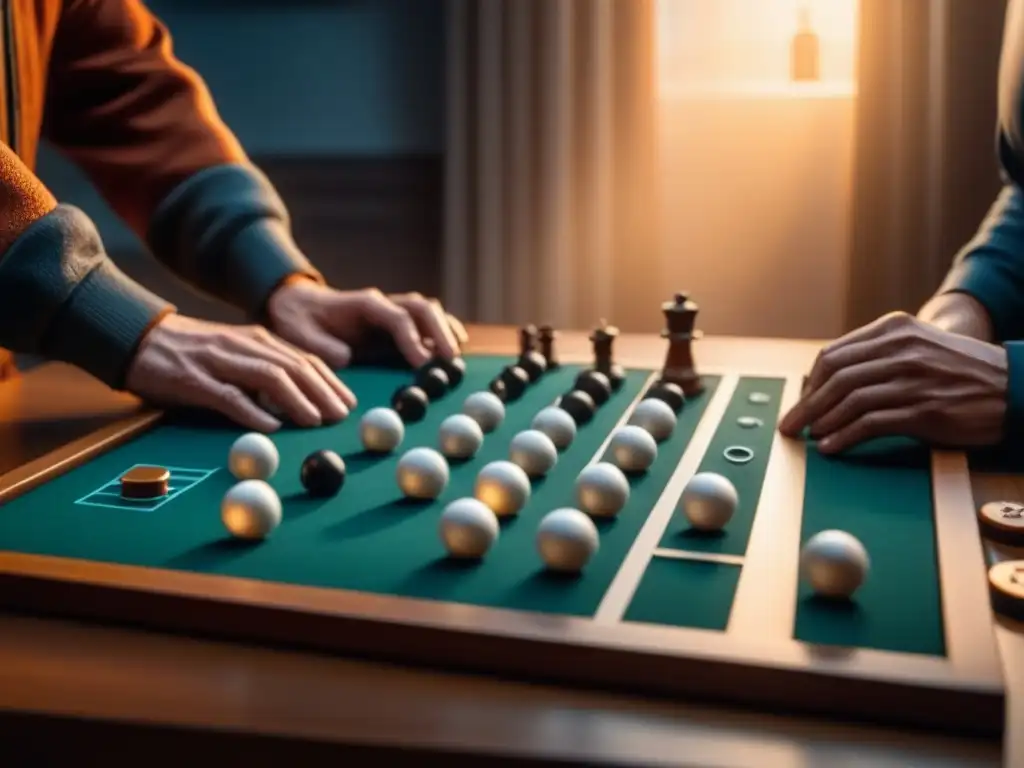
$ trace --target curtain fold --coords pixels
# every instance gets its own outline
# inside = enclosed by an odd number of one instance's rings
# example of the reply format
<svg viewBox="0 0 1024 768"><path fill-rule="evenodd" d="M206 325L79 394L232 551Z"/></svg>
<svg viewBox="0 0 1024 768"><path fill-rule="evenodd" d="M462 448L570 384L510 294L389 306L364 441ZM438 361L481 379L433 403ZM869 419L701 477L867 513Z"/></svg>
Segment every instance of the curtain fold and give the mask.
<svg viewBox="0 0 1024 768"><path fill-rule="evenodd" d="M1005 3L1000 0L861 0L852 231L845 316L847 331L895 309L916 312L940 285L957 250L973 235L1000 187L994 153L998 60Z"/></svg>
<svg viewBox="0 0 1024 768"><path fill-rule="evenodd" d="M660 302L655 165L654 0L449 0L444 275L444 300L453 312L472 321L491 323L550 323L562 327L588 327L604 315L627 327L637 301Z"/></svg>

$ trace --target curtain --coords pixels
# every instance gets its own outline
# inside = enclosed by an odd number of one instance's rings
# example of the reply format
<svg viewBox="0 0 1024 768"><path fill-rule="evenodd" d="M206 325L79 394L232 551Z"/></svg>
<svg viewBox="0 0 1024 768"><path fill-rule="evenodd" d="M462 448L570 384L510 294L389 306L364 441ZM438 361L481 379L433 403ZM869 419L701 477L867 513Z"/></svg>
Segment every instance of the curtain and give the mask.
<svg viewBox="0 0 1024 768"><path fill-rule="evenodd" d="M445 239L443 263L443 299L451 311L471 321L490 323L550 323L560 327L590 327L603 316L623 328L654 315L666 289L658 284L659 267L656 188L654 0L448 0L448 26Z"/></svg>
<svg viewBox="0 0 1024 768"><path fill-rule="evenodd" d="M999 0L860 0L861 11L852 233L845 318L848 331L894 309L916 312L940 285L957 250L974 234L1000 187L994 151L998 62L1005 2Z"/></svg>

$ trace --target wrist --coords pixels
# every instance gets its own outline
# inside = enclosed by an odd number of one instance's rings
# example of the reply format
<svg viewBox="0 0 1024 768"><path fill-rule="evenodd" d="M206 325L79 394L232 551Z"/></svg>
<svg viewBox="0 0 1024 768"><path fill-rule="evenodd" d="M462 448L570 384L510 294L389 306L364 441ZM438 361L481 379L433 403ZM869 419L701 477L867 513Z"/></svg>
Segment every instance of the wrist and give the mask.
<svg viewBox="0 0 1024 768"><path fill-rule="evenodd" d="M936 295L922 307L917 316L920 320L947 332L991 343L995 337L991 318L983 305L970 295L962 292L953 291Z"/></svg>

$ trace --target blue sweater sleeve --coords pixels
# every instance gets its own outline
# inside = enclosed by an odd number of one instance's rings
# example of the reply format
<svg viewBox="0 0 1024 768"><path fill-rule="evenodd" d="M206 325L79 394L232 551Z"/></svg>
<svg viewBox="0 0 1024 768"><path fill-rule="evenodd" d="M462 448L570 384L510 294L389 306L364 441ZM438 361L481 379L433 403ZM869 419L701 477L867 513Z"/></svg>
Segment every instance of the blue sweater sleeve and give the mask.
<svg viewBox="0 0 1024 768"><path fill-rule="evenodd" d="M957 254L952 267L939 292L963 292L973 297L985 308L990 317L996 339L999 342L1024 338L1024 192L1016 180L1011 179L1010 169L1017 166L1005 138L1000 131L998 142L999 154L1006 183L974 238Z"/></svg>
<svg viewBox="0 0 1024 768"><path fill-rule="evenodd" d="M261 318L266 302L276 287L289 276L301 274L322 282L320 274L298 249L292 237L288 212L270 182L252 165L226 164L205 169L179 185L158 208L149 229L146 241L156 257L192 286L241 309L253 320Z"/></svg>

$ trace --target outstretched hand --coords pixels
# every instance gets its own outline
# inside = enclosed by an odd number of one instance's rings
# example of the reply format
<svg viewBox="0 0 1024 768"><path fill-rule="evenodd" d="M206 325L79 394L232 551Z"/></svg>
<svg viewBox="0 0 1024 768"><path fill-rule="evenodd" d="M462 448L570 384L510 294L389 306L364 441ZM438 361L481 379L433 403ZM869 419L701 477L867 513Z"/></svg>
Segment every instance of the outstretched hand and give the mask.
<svg viewBox="0 0 1024 768"><path fill-rule="evenodd" d="M460 354L461 345L467 341L465 330L459 321L447 314L439 302L414 293L386 295L377 290L341 291L304 279L284 285L276 291L268 304L271 329L284 339L309 352L318 355L334 369L344 368L352 360L352 347L358 344L375 328L389 333L400 353L411 366L419 367L435 355L451 358Z"/></svg>
<svg viewBox="0 0 1024 768"><path fill-rule="evenodd" d="M782 419L778 429L787 436L796 437L807 428L823 453L837 453L871 439L889 436L907 437L945 446L972 447L995 444L1001 440L1006 409L1007 369L1006 351L999 346L945 331L905 313L892 313L841 338L821 352L811 372L801 399Z"/></svg>
<svg viewBox="0 0 1024 768"><path fill-rule="evenodd" d="M275 336L262 326L238 326L213 323L173 314L162 319L144 338L128 372L127 389L144 399L163 406L179 406L208 409L222 414L247 428L269 432L280 428L281 421L258 403L254 396L260 393L272 402L281 413L299 426L312 427L345 419L356 402L355 396L320 358L303 351Z"/></svg>

